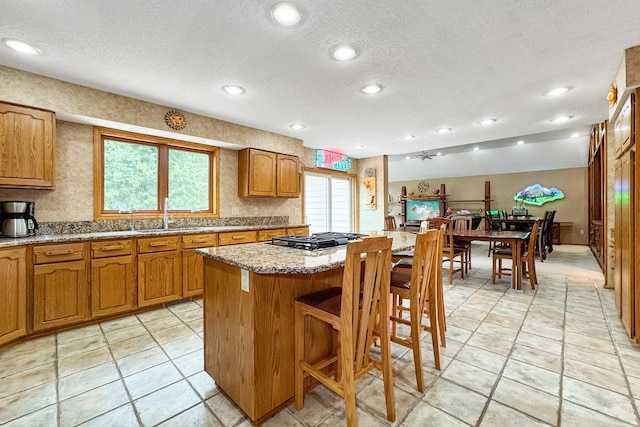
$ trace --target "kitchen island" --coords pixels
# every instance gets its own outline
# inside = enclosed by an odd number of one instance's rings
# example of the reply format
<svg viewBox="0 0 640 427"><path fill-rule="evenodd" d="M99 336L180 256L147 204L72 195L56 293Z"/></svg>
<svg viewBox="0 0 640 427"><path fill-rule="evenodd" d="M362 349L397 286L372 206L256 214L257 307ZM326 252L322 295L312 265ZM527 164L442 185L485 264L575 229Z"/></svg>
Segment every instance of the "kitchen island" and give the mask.
<svg viewBox="0 0 640 427"><path fill-rule="evenodd" d="M204 256L204 330L205 370L215 381L218 387L224 392L255 422L260 423L276 413L294 398L294 302L299 296L341 284L346 252L346 246L309 251L272 245L267 243L255 243L236 246L198 249L197 253ZM309 358L316 360L332 351L331 333L327 326L310 321L304 326L312 330L313 341L305 344ZM376 232L393 238L393 251L409 250L415 245L415 234L396 231Z"/></svg>

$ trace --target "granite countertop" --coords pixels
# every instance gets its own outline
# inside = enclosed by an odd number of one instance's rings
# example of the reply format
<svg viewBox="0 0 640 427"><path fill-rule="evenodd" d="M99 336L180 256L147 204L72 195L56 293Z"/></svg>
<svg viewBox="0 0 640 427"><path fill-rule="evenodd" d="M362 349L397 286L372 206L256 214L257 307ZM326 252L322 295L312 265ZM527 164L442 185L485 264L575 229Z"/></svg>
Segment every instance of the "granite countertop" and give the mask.
<svg viewBox="0 0 640 427"><path fill-rule="evenodd" d="M46 234L24 237L13 238L5 237L0 238L0 248L32 244L73 242L122 238L136 238L153 237L169 235L175 235L230 232L288 228L305 227L309 224L285 224L281 225L224 226L171 228L167 230L161 229L135 230L61 234Z"/></svg>
<svg viewBox="0 0 640 427"><path fill-rule="evenodd" d="M331 270L343 266L345 262L346 252L346 246L341 246L310 251L273 245L269 243L252 243L246 244L198 249L196 251L199 255L260 274L307 274ZM415 245L416 234L402 231L379 231L375 232L365 231L364 234L374 235L386 235L393 238L392 249L395 252L412 249Z"/></svg>

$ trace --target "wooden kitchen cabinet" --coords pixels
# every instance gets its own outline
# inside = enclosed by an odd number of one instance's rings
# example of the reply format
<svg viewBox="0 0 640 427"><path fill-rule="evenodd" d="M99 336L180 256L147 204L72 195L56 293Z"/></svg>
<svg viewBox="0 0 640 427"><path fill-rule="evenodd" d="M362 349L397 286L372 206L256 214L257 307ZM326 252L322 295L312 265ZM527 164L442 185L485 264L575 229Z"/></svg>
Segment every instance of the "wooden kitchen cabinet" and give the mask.
<svg viewBox="0 0 640 427"><path fill-rule="evenodd" d="M236 232L219 233L219 246L238 244L247 243L253 243L258 241L258 235L257 231L240 231Z"/></svg>
<svg viewBox="0 0 640 427"><path fill-rule="evenodd" d="M0 345L7 343L26 335L26 285L27 281L26 270L26 247L0 250Z"/></svg>
<svg viewBox="0 0 640 427"><path fill-rule="evenodd" d="M246 149L238 151L238 197L299 197L299 161L299 157L255 149Z"/></svg>
<svg viewBox="0 0 640 427"><path fill-rule="evenodd" d="M296 227L294 228L287 228L287 235L293 235L308 236L309 234L309 227Z"/></svg>
<svg viewBox="0 0 640 427"><path fill-rule="evenodd" d="M213 247L217 246L218 238L218 234L204 234L200 235L187 235L182 237L183 248L182 253L182 285L183 283L182 294L185 297L191 297L203 294L203 285L204 279L203 274L203 257L196 254L196 248Z"/></svg>
<svg viewBox="0 0 640 427"><path fill-rule="evenodd" d="M299 168L299 159L295 156L281 154L277 154L277 178L276 182L277 188L276 192L278 197L284 197L295 198L299 197L299 176L298 172Z"/></svg>
<svg viewBox="0 0 640 427"><path fill-rule="evenodd" d="M0 166L0 187L13 188L48 189L54 189L55 125L55 117L54 112L0 102Z"/></svg>
<svg viewBox="0 0 640 427"><path fill-rule="evenodd" d="M182 298L181 258L179 236L165 236L167 237L146 238L138 240L137 274L138 278L138 306L141 307L159 304Z"/></svg>
<svg viewBox="0 0 640 427"><path fill-rule="evenodd" d="M88 319L88 289L86 252L84 243L73 243L71 244L63 244L39 246L33 248L34 267L33 274L33 331L38 331L67 325L83 321Z"/></svg>
<svg viewBox="0 0 640 427"><path fill-rule="evenodd" d="M135 256L133 252L133 245L131 239L91 243L91 317L98 317L129 311L137 307L137 301L136 294L137 282Z"/></svg>
<svg viewBox="0 0 640 427"><path fill-rule="evenodd" d="M272 237L279 236L287 235L288 234L286 229L270 229L268 230L258 230L258 241L262 242L265 241L271 241Z"/></svg>

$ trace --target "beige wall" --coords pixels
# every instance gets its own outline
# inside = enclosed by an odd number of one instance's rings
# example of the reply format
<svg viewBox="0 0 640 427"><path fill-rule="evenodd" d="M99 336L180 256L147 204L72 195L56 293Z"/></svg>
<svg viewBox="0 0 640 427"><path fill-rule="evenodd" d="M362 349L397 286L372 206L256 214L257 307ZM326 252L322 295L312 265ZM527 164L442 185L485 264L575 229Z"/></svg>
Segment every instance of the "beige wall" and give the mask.
<svg viewBox="0 0 640 427"><path fill-rule="evenodd" d="M526 205L531 215L542 216L545 210L556 210L555 222L572 222L571 226L562 227L562 243L581 244L588 245L588 200L587 196L588 186L587 168L565 169L531 172L437 179L429 179L430 189L440 188L440 184L445 184L447 196L448 204L453 210L466 209L473 211L482 211L484 205L481 201L475 202L454 202L454 200L475 200L482 199L484 195L484 181L491 181L492 209L505 209L510 212L514 204L513 197L519 191L533 184L539 184L545 187L556 187L565 194L565 198L539 206ZM407 186L407 192L414 192L418 194L417 188L419 181L389 182L389 193L396 202L403 186ZM401 206L397 203L392 203L390 207L394 215L399 215ZM582 229L584 234L579 233Z"/></svg>
<svg viewBox="0 0 640 427"><path fill-rule="evenodd" d="M184 131L173 131L164 124L164 115L170 108L68 83L53 79L0 66L0 100L76 115L123 123L153 129L231 143L299 156L303 165L313 166L314 150L303 147L301 140L186 112L187 126ZM56 158L56 191L0 189L0 200L32 200L36 202L36 218L43 222L61 221L93 221L93 139L92 126L58 120L57 125ZM231 216L232 208L238 207L240 216L254 216L256 208L259 216L271 216L288 215L290 223L301 223L302 198L292 199L257 199L237 198L237 155L234 150L220 149L220 216Z"/></svg>

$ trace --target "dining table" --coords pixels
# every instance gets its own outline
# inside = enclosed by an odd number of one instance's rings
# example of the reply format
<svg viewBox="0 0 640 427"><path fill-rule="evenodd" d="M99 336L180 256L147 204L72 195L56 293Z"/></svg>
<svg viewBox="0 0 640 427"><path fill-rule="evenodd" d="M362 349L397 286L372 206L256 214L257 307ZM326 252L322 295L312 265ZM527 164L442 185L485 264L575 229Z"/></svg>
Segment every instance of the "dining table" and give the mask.
<svg viewBox="0 0 640 427"><path fill-rule="evenodd" d="M479 229L475 230L453 231L454 240L467 242L476 241L484 241L497 243L506 243L510 245L512 249L512 262L511 287L513 292L518 293L522 293L522 248L525 241L530 236L530 231L524 231L506 230L502 231L496 230L484 230Z"/></svg>
<svg viewBox="0 0 640 427"><path fill-rule="evenodd" d="M527 230L531 230L535 222L543 220L539 217L527 216L515 216L504 219L497 220L497 219L491 221L502 223L502 230L520 230L518 231Z"/></svg>

